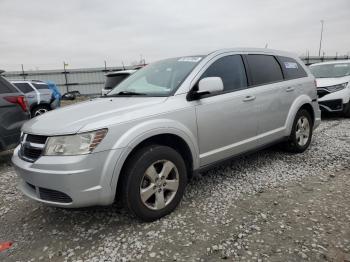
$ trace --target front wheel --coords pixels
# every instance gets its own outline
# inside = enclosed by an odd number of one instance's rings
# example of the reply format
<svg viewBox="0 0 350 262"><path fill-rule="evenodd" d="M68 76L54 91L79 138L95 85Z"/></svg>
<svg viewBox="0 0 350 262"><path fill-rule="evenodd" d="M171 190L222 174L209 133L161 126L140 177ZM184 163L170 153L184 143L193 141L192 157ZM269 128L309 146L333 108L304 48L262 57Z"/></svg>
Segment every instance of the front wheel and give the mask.
<svg viewBox="0 0 350 262"><path fill-rule="evenodd" d="M285 143L285 147L287 151L297 153L301 153L305 151L309 146L311 142L313 131L313 122L309 112L304 109L300 109L297 113L294 120L292 130L287 142Z"/></svg>
<svg viewBox="0 0 350 262"><path fill-rule="evenodd" d="M187 182L187 172L184 160L178 152L172 148L166 146L156 145L152 145L143 148L136 152L128 161L122 177L122 196L125 207L133 214L145 221L153 221L162 217L172 212L177 206L181 200L184 193Z"/></svg>
<svg viewBox="0 0 350 262"><path fill-rule="evenodd" d="M348 103L344 105L343 113L344 117L350 118L350 100Z"/></svg>

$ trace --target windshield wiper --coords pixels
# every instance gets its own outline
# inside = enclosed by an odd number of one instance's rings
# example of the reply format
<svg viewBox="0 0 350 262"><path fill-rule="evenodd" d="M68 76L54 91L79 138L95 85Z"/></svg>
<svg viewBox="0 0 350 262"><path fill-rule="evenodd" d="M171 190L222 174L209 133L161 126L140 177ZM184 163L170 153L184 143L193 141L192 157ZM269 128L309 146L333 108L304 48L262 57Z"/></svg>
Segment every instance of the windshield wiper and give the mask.
<svg viewBox="0 0 350 262"><path fill-rule="evenodd" d="M115 94L109 95L106 96L108 97L123 96L127 96L146 95L145 93L141 93L130 91L122 91Z"/></svg>

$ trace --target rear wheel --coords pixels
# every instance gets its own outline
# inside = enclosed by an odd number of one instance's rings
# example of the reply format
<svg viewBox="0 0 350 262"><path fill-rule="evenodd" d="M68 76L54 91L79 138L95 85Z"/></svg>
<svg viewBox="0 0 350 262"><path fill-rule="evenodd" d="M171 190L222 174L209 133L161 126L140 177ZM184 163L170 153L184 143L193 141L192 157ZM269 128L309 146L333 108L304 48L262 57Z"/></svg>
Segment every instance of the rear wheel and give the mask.
<svg viewBox="0 0 350 262"><path fill-rule="evenodd" d="M187 182L187 172L184 160L178 152L172 148L166 146L156 145L152 145L141 149L134 154L128 161L123 174L122 183L122 196L124 205L128 210L139 218L145 221L153 221L162 217L172 212L180 202L184 193Z"/></svg>
<svg viewBox="0 0 350 262"><path fill-rule="evenodd" d="M43 105L40 105L32 109L31 115L33 119L33 117L36 117L45 113L49 111L49 108L47 106Z"/></svg>
<svg viewBox="0 0 350 262"><path fill-rule="evenodd" d="M305 151L309 146L311 142L313 130L313 124L312 119L309 112L304 109L300 109L297 113L294 120L292 130L287 142L286 141L285 146L286 150L292 152L297 153L301 153Z"/></svg>

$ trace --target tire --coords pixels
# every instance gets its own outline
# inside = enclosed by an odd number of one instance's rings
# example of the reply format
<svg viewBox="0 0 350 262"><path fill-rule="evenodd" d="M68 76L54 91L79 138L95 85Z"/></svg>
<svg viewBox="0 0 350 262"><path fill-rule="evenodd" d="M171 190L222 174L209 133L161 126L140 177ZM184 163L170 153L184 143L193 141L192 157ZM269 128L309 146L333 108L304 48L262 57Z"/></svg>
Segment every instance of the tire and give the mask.
<svg viewBox="0 0 350 262"><path fill-rule="evenodd" d="M41 115L49 111L49 110L48 106L44 105L39 105L35 107L31 110L31 118L33 118L37 116Z"/></svg>
<svg viewBox="0 0 350 262"><path fill-rule="evenodd" d="M180 202L184 193L187 183L187 172L185 162L179 153L172 148L160 145L151 145L140 149L128 160L122 174L122 198L124 207L131 213L143 221L150 222L158 219L172 212ZM165 176L162 177L163 170ZM170 172L165 171L170 170Z"/></svg>
<svg viewBox="0 0 350 262"><path fill-rule="evenodd" d="M343 117L350 118L350 102L346 103L348 104L344 104L343 114L345 116Z"/></svg>
<svg viewBox="0 0 350 262"><path fill-rule="evenodd" d="M309 112L304 109L300 109L297 113L294 120L292 130L290 135L287 141L284 146L287 151L294 153L301 153L305 151L309 146L311 142L313 131L313 122Z"/></svg>

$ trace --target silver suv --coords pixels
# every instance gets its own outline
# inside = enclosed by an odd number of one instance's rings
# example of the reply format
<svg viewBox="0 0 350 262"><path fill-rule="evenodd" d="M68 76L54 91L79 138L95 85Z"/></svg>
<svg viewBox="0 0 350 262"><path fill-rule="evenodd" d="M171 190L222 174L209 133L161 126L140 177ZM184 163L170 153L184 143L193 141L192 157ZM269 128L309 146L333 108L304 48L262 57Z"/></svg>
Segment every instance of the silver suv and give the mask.
<svg viewBox="0 0 350 262"><path fill-rule="evenodd" d="M279 142L289 151L300 153L307 149L311 141L313 130L320 124L320 114L314 77L296 55L267 49L227 49L200 56L177 57L153 63L136 72L113 89L107 96L56 110L45 114L25 124L22 129L21 145L16 148L12 160L17 173L21 179L21 191L30 198L51 205L63 207L77 207L112 204L116 199L121 199L128 210L143 220L152 221L170 213L179 203L184 193L187 182L192 174L226 159Z"/></svg>

